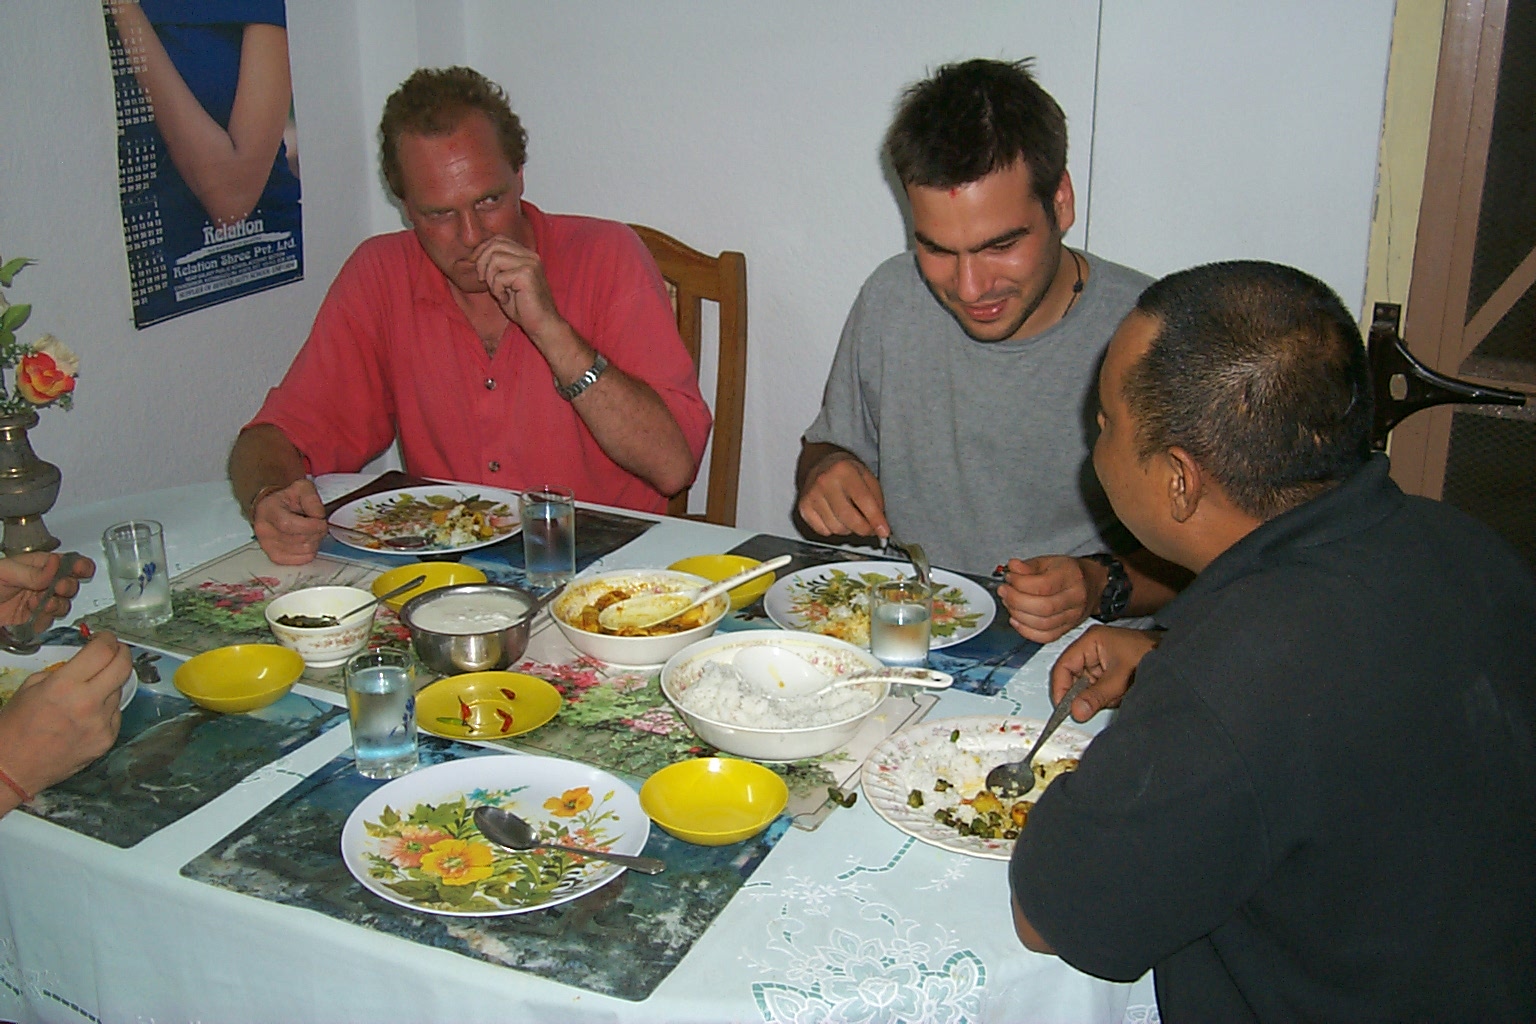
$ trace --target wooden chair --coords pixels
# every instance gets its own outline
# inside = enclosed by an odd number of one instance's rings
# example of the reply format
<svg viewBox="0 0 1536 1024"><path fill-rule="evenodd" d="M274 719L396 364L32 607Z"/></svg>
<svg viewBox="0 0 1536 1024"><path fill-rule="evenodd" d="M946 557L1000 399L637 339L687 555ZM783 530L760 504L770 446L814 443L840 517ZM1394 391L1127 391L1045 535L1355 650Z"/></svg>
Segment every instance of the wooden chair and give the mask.
<svg viewBox="0 0 1536 1024"><path fill-rule="evenodd" d="M708 256L655 229L636 224L631 226L650 250L672 295L679 330L698 372L701 366L703 299L718 304L717 372L713 408L714 424L709 457L706 504L704 514L688 514L688 490L670 499L668 514L728 526L735 526L743 428L747 354L746 268L743 253L723 250L717 257Z"/></svg>

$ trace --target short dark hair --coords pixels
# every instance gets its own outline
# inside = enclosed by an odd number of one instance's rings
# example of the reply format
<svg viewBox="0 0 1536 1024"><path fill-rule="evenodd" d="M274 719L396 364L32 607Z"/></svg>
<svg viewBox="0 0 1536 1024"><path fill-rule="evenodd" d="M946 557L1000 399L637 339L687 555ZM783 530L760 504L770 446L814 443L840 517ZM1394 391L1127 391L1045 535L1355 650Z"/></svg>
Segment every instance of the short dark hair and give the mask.
<svg viewBox="0 0 1536 1024"><path fill-rule="evenodd" d="M952 188L971 183L1022 160L1029 170L1033 191L1047 211L1054 217L1054 194L1066 170L1067 152L1066 118L1058 103L1032 78L1029 60L1011 62L975 59L941 66L929 78L907 87L886 138L885 149L900 182L907 187Z"/></svg>
<svg viewBox="0 0 1536 1024"><path fill-rule="evenodd" d="M1124 396L1137 426L1138 455L1143 459L1176 445L1185 449L1218 482L1239 509L1264 521L1311 499L1351 474L1369 458L1373 400L1368 363L1359 328L1337 295L1326 284L1294 268L1257 260L1208 264L1172 274L1146 288L1136 308L1160 322L1158 332L1145 356L1125 374Z"/></svg>
<svg viewBox="0 0 1536 1024"><path fill-rule="evenodd" d="M457 66L437 69L418 69L386 100L379 129L382 169L391 191L399 198L403 198L403 185L398 150L400 136L407 132L427 136L446 135L457 129L466 115L477 111L484 114L495 129L502 151L515 170L521 170L526 160L527 135L501 87L471 68Z"/></svg>

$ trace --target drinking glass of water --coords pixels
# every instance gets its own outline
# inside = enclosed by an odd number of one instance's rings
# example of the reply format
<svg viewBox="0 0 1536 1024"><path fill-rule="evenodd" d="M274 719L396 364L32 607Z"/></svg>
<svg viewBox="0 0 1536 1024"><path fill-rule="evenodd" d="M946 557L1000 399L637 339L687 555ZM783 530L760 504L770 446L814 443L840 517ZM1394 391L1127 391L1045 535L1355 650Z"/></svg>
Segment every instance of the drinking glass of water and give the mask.
<svg viewBox="0 0 1536 1024"><path fill-rule="evenodd" d="M932 591L917 580L898 579L875 583L870 588L870 645L872 654L888 665L911 666L926 666L929 650L932 607Z"/></svg>
<svg viewBox="0 0 1536 1024"><path fill-rule="evenodd" d="M103 534L102 541L119 620L126 627L153 627L172 619L173 612L162 526L157 521L143 520L119 523L109 527Z"/></svg>
<svg viewBox="0 0 1536 1024"><path fill-rule="evenodd" d="M344 669L345 686L356 767L360 775L375 779L392 779L414 770L418 765L417 730L415 711L413 662L409 653L395 650L378 650L359 653L348 660Z"/></svg>
<svg viewBox="0 0 1536 1024"><path fill-rule="evenodd" d="M556 586L569 581L575 574L575 499L571 490L547 485L542 489L523 491L520 500L521 522L527 580L530 585L543 588Z"/></svg>

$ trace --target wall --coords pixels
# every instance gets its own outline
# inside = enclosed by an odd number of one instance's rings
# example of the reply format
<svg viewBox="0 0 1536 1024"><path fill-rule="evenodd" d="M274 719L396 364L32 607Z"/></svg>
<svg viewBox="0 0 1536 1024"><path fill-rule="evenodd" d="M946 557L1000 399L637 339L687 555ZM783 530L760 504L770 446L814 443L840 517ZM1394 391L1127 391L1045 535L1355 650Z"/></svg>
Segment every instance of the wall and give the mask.
<svg viewBox="0 0 1536 1024"><path fill-rule="evenodd" d="M1394 3L1390 0L1269 4L1223 0L1180 0L1176 3L1105 0L1095 130L1095 186L1088 232L1090 245L1155 275L1217 259L1265 258L1298 266L1332 285L1351 309L1361 307Z"/></svg>
<svg viewBox="0 0 1536 1024"><path fill-rule="evenodd" d="M357 16L351 0L287 0L303 183L306 280L140 330L133 328L117 191L115 115L100 0L6 0L0 7L0 132L0 254L33 256L38 262L18 277L12 299L35 305L22 341L48 330L79 354L82 367L73 411L46 410L32 436L36 451L62 468L61 507L188 482L219 479L234 435L283 373L305 335L325 290L351 248L370 232L365 193L355 185L367 175L370 161L360 97Z"/></svg>

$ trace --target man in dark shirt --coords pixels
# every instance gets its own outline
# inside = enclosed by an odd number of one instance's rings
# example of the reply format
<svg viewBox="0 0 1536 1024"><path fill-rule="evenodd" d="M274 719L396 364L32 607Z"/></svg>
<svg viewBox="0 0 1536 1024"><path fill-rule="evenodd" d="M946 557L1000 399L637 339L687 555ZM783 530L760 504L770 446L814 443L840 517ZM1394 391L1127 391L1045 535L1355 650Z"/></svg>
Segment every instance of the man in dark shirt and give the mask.
<svg viewBox="0 0 1536 1024"><path fill-rule="evenodd" d="M1224 263L1183 271L1150 286L1112 340L1102 369L1095 467L1120 519L1153 552L1199 575L1157 618L1165 633L1095 627L1068 648L1052 671L1057 696L1084 671L1096 680L1073 710L1079 720L1124 700L1116 721L1091 744L1078 770L1047 789L1016 847L1010 872L1016 928L1023 943L1098 976L1129 981L1152 968L1164 1020L1533 1020L1536 1008L1536 581L1510 546L1454 508L1399 492L1367 443L1372 414L1368 372L1357 326L1329 288L1300 272L1268 263Z"/></svg>

